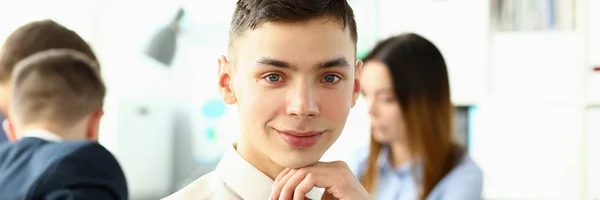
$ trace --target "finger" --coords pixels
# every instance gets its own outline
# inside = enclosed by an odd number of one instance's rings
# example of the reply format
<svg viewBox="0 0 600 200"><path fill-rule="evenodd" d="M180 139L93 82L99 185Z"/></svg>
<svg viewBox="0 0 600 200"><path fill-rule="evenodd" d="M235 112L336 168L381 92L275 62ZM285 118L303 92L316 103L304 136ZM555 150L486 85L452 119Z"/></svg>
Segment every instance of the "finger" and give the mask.
<svg viewBox="0 0 600 200"><path fill-rule="evenodd" d="M289 170L289 172L283 176L283 177L273 184L271 193L272 199L280 199L279 197L282 190L284 186L287 182L289 178L293 176L296 172L297 170L295 169L291 169L293 170Z"/></svg>
<svg viewBox="0 0 600 200"><path fill-rule="evenodd" d="M281 171L277 177L276 176L275 182L277 182L286 175L293 169L289 168L285 168L282 172Z"/></svg>
<svg viewBox="0 0 600 200"><path fill-rule="evenodd" d="M300 169L296 171L296 172L292 177L288 179L280 193L280 200L290 200L294 197L294 193L298 185L304 180L307 175L308 174L306 170Z"/></svg>
<svg viewBox="0 0 600 200"><path fill-rule="evenodd" d="M301 182L299 182L295 188L294 193L293 200L302 200L306 199L306 194L312 190L315 184L315 179L314 177L315 175L311 173L308 173Z"/></svg>
<svg viewBox="0 0 600 200"><path fill-rule="evenodd" d="M325 188L330 188L333 184L336 181L340 181L335 179L337 178L336 174L336 170L338 169L332 168L326 164L323 165L319 163L319 165L315 165L302 168L302 170L304 170L312 174L313 183L312 187ZM309 192L311 188L310 187Z"/></svg>
<svg viewBox="0 0 600 200"><path fill-rule="evenodd" d="M323 195L323 199L344 199L350 196L360 197L357 199L367 199L371 197L351 171L346 163L341 161L337 161L335 162L321 162L303 169L310 171L314 175L314 187L322 188L326 188L326 194Z"/></svg>

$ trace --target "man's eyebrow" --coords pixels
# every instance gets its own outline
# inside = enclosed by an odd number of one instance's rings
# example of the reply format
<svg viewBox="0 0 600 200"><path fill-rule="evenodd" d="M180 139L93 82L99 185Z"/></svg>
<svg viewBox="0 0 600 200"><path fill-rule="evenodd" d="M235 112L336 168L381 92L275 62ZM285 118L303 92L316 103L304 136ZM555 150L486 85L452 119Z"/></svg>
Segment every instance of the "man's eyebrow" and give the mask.
<svg viewBox="0 0 600 200"><path fill-rule="evenodd" d="M350 66L346 58L342 57L339 57L334 59L327 61L319 63L316 65L317 69L322 69L336 67L348 68ZM293 67L291 64L285 61L271 58L267 57L262 57L256 61L257 65L270 66L282 68L288 68L292 69Z"/></svg>
<svg viewBox="0 0 600 200"><path fill-rule="evenodd" d="M320 69L336 67L340 67L347 68L350 66L347 60L343 57L339 57L332 60L327 61L322 63L319 63L317 67Z"/></svg>
<svg viewBox="0 0 600 200"><path fill-rule="evenodd" d="M284 68L291 68L291 64L287 62L284 61L271 58L264 57L259 59L255 62L259 65L264 65L277 67Z"/></svg>

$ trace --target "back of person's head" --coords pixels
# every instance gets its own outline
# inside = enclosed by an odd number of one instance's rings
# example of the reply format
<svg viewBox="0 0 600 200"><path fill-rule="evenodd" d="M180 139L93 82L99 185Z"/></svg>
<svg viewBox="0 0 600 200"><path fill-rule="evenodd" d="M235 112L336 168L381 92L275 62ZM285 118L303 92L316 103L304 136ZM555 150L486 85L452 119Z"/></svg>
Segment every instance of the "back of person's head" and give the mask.
<svg viewBox="0 0 600 200"><path fill-rule="evenodd" d="M24 59L16 64L11 83L12 96L9 109L13 134L33 129L47 129L59 135L65 139L85 139L96 140L99 123L102 114L102 110L106 89L99 72L99 68L95 61L78 51L67 49L55 49L36 53Z"/></svg>
<svg viewBox="0 0 600 200"><path fill-rule="evenodd" d="M348 28L351 36L356 44L357 38L357 27L352 8L349 5L346 0L238 0L230 26L229 39L230 49L234 44L236 39L246 31L255 29L267 22L297 22L309 20L325 16L330 17L334 20L339 20L343 28Z"/></svg>
<svg viewBox="0 0 600 200"><path fill-rule="evenodd" d="M416 34L403 34L385 40L378 44L365 59L365 69L369 67L369 62L377 62L386 66L391 77L393 89L403 117L406 131L405 138L411 157L418 159L422 167L421 192L421 199L425 198L432 190L435 185L454 167L463 154L463 150L456 142L454 136L454 124L453 120L454 110L451 100L449 81L446 65L442 54L432 42ZM363 178L363 183L367 189L373 189L377 179L376 159L382 145L375 141L372 136L370 157L368 163L369 169Z"/></svg>
<svg viewBox="0 0 600 200"><path fill-rule="evenodd" d="M91 59L96 61L96 57L89 45L75 32L51 20L42 20L28 23L18 28L7 37L0 50L0 90L0 110L6 114L7 105L9 97L7 97L10 80L15 64L21 60L35 53L51 49L63 48L76 50L83 53Z"/></svg>

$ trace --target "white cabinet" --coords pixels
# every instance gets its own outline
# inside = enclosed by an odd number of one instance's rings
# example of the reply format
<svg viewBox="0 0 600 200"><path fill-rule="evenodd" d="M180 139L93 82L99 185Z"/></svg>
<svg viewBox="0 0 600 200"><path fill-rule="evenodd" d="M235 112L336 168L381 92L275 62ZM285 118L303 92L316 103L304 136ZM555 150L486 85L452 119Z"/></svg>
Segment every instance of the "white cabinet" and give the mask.
<svg viewBox="0 0 600 200"><path fill-rule="evenodd" d="M589 107L587 114L587 179L587 192L588 194L586 199L593 200L600 199L600 107Z"/></svg>
<svg viewBox="0 0 600 200"><path fill-rule="evenodd" d="M166 69L139 55L116 52L105 54L105 59L103 63L103 75L106 81L108 93L105 102L105 115L100 126L100 142L108 148L118 159L127 179L131 199L155 199L164 197L169 194L172 185L173 135L173 109L171 97L172 91L170 85L169 74Z"/></svg>
<svg viewBox="0 0 600 200"><path fill-rule="evenodd" d="M173 140L170 114L171 110L168 106L168 102L162 102L156 99L140 97L141 98L124 99L119 101L116 112L118 113L117 119L117 127L119 151L116 152L125 173L128 183L131 196L137 198L152 198L161 197L168 194L171 186L172 152ZM108 110L113 112L116 110Z"/></svg>

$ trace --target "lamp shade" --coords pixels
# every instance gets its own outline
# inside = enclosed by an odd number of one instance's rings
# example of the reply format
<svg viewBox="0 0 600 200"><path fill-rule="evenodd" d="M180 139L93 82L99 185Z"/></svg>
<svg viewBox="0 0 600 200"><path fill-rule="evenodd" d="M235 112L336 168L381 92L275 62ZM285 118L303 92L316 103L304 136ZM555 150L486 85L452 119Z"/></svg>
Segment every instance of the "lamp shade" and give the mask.
<svg viewBox="0 0 600 200"><path fill-rule="evenodd" d="M169 26L165 27L161 29L153 36L147 49L146 54L152 58L167 66L171 64L175 54L177 45L177 36L179 29L179 23L184 14L184 10L180 8L177 14Z"/></svg>

